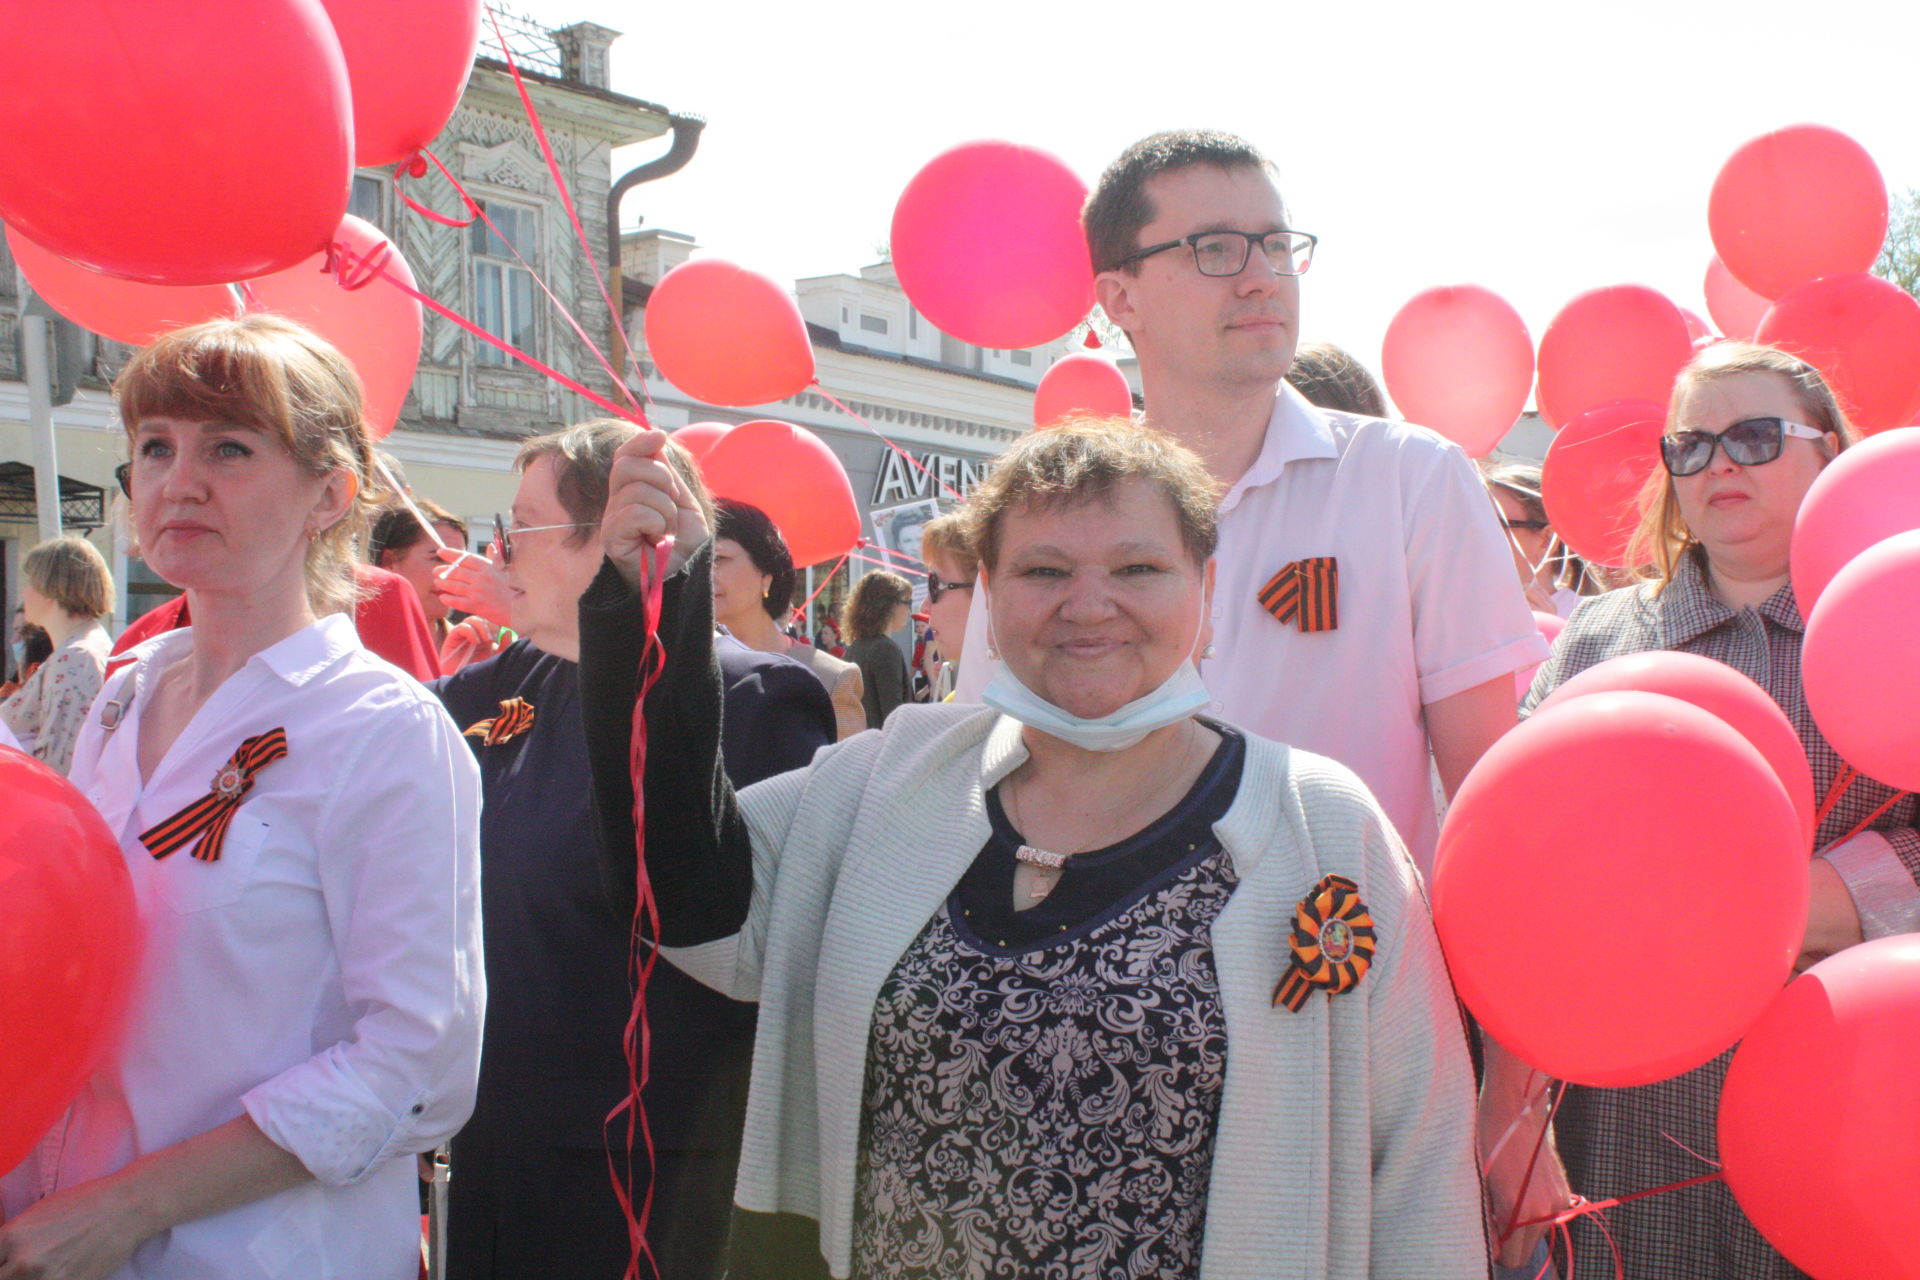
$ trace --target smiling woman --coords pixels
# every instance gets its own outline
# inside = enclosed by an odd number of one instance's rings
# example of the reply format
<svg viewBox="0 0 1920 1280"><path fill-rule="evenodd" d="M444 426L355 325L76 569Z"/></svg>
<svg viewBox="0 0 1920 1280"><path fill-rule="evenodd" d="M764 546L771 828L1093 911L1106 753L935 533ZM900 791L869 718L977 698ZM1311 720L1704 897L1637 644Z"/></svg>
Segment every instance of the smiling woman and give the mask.
<svg viewBox="0 0 1920 1280"><path fill-rule="evenodd" d="M1193 714L1207 700L1194 666L1209 614L1216 486L1195 456L1170 438L1121 420L1074 424L1023 438L975 494L968 517L1004 670L985 707L904 705L883 726L816 755L810 765L734 795L714 774L717 711L703 548L668 582L662 627L668 668L646 703L645 852L670 959L703 982L762 1006L736 1204L806 1216L812 1266L865 1279L1066 1273L1269 1278L1276 1257L1307 1258L1327 1278L1485 1276L1466 1051L1413 865L1375 802L1343 767ZM701 519L657 458L663 435L631 440L601 528L609 562L582 605L582 680L630 680L641 636L637 582L658 538L698 545ZM610 877L632 881L631 706L590 705L586 726ZM751 1215L736 1223L734 1276L797 1275L807 1260L757 1254L768 1221ZM1097 1240L1112 1265L1085 1260Z"/></svg>

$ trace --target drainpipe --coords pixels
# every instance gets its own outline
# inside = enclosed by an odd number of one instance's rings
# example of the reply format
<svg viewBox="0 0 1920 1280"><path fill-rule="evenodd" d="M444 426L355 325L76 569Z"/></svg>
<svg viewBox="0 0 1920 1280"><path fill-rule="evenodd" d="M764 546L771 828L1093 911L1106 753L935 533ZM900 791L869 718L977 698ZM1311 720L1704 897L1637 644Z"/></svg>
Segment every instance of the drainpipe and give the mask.
<svg viewBox="0 0 1920 1280"><path fill-rule="evenodd" d="M692 159L707 121L701 115L676 113L670 116L672 139L669 149L662 155L629 171L613 184L607 198L608 269L613 297L621 312L613 337L615 367L625 369L628 353L622 290L620 204L626 193L634 187L676 173Z"/></svg>

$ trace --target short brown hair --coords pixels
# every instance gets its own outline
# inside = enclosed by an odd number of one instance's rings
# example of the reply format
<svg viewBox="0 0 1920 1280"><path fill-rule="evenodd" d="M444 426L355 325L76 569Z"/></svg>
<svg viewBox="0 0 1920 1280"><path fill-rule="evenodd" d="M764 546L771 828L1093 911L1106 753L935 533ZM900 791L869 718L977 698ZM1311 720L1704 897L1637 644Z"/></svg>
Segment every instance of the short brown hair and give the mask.
<svg viewBox="0 0 1920 1280"><path fill-rule="evenodd" d="M1113 492L1122 481L1140 479L1160 487L1173 506L1185 548L1196 564L1204 564L1214 553L1218 540L1218 502L1222 488L1197 456L1171 436L1123 417L1078 419L1022 437L996 464L973 495L967 510L970 546L990 571L997 569L1001 524L1008 510L1018 507L1044 508L1099 499L1111 501Z"/></svg>
<svg viewBox="0 0 1920 1280"><path fill-rule="evenodd" d="M1162 174L1201 163L1227 170L1251 166L1272 174L1273 165L1255 146L1236 135L1216 130L1178 130L1156 133L1131 145L1105 170L1083 208L1082 225L1095 272L1119 269L1135 271L1138 266L1121 262L1139 247L1138 238L1143 228L1157 215L1144 190L1149 182Z"/></svg>
<svg viewBox="0 0 1920 1280"><path fill-rule="evenodd" d="M1320 408L1375 418L1386 418L1387 412L1384 395L1372 373L1346 350L1332 343L1312 343L1300 346L1284 379L1311 403Z"/></svg>
<svg viewBox="0 0 1920 1280"><path fill-rule="evenodd" d="M888 570L874 570L861 577L856 583L843 610L842 624L847 640L852 641L886 635L888 619L895 607L912 603L912 587L905 578Z"/></svg>
<svg viewBox="0 0 1920 1280"><path fill-rule="evenodd" d="M922 526L922 560L930 565L933 557L938 556L957 566L963 578L971 578L976 570L978 561L968 537L969 525L965 511L953 511L938 517Z"/></svg>
<svg viewBox="0 0 1920 1280"><path fill-rule="evenodd" d="M21 567L23 574L36 591L71 616L102 618L113 612L115 596L113 580L105 559L94 545L80 536L68 535L40 542L23 557Z"/></svg>
<svg viewBox="0 0 1920 1280"><path fill-rule="evenodd" d="M297 463L315 478L343 469L355 478L356 492L345 516L309 541L305 562L307 595L316 615L352 609L357 595L352 570L357 560L354 544L372 507L371 438L364 422L361 381L349 361L325 339L289 320L263 313L206 322L167 333L135 355L114 382L122 424L131 444L140 423L150 416L167 416L195 422L223 422L250 427L278 439Z"/></svg>
<svg viewBox="0 0 1920 1280"><path fill-rule="evenodd" d="M378 567L387 552L404 553L428 536L428 532L409 506L397 502L381 509L374 519L367 546L367 560ZM457 529L464 550L468 532L467 523L439 504L427 498L415 497L412 504L435 526L446 525Z"/></svg>
<svg viewBox="0 0 1920 1280"><path fill-rule="evenodd" d="M599 526L610 494L610 476L616 450L642 429L624 419L603 418L586 421L562 430L530 438L522 444L513 461L514 470L524 473L537 459L550 456L556 459L556 488L561 504L575 524ZM670 439L661 456L690 489L710 530L715 522L713 500L688 450ZM585 530L569 530L568 540L576 545L586 540Z"/></svg>
<svg viewBox="0 0 1920 1280"><path fill-rule="evenodd" d="M1723 378L1750 373L1771 373L1789 382L1810 427L1831 434L1833 457L1858 439L1825 378L1813 365L1779 348L1746 342L1720 341L1702 350L1677 375L1668 409L1666 432L1678 431L1680 404L1685 394ZM1658 464L1638 497L1642 517L1628 544L1628 560L1636 580L1656 582L1656 594L1670 582L1681 558L1699 543L1681 513L1672 477Z"/></svg>

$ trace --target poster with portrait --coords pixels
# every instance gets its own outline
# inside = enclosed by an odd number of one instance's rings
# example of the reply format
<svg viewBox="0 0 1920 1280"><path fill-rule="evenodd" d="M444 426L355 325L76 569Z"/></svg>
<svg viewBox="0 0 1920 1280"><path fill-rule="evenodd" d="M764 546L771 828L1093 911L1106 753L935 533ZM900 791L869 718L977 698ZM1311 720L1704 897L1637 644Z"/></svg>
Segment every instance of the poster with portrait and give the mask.
<svg viewBox="0 0 1920 1280"><path fill-rule="evenodd" d="M925 567L921 558L921 541L923 528L940 514L937 500L929 498L871 512L875 546L880 550L877 556L913 584L914 611L924 608L926 593Z"/></svg>

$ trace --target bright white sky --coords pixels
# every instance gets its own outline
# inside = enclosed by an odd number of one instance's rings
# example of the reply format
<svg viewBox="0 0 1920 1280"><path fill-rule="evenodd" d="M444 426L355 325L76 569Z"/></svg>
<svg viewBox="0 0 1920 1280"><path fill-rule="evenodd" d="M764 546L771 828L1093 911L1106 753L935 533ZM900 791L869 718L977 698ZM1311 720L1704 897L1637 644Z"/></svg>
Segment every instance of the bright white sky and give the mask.
<svg viewBox="0 0 1920 1280"><path fill-rule="evenodd" d="M1386 323L1405 299L1434 284L1480 283L1512 301L1537 339L1556 310L1578 291L1618 283L1646 283L1705 316L1700 282L1712 251L1704 211L1717 168L1743 140L1789 123L1820 122L1851 134L1875 156L1892 189L1920 184L1920 7L1911 0L1630 0L1624 3L1512 0L1289 3L1251 0L1157 6L998 0L922 5L903 0L740 3L723 0L507 0L551 26L587 19L626 32L614 48L614 88L711 121L689 167L627 196L624 218L693 235L703 246L783 280L857 270L885 239L896 196L922 163L959 141L996 136L1052 150L1089 182L1126 144L1159 128L1217 126L1247 135L1275 159L1297 225L1322 237L1303 291L1303 339L1340 342L1376 370ZM616 154L616 174L660 151L657 143Z"/></svg>

